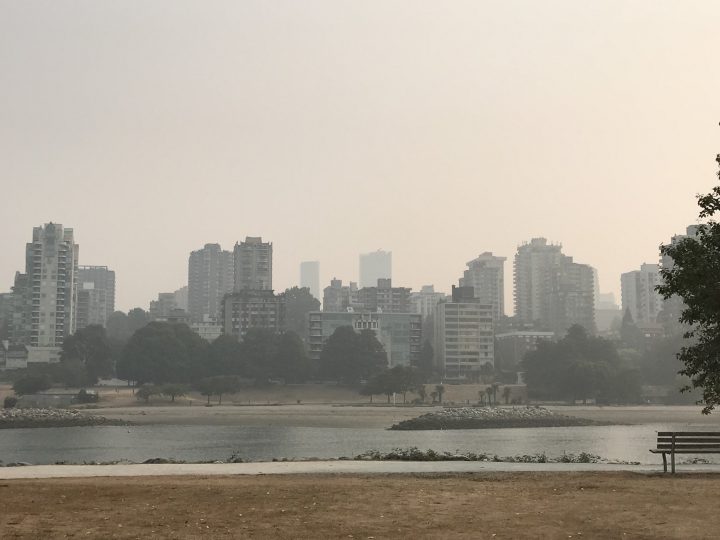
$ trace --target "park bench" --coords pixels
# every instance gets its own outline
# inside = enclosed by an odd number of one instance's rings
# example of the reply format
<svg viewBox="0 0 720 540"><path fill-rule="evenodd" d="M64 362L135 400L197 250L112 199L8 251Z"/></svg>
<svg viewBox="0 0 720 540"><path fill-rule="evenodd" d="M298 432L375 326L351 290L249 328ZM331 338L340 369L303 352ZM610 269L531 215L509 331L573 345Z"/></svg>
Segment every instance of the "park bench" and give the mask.
<svg viewBox="0 0 720 540"><path fill-rule="evenodd" d="M720 431L712 432L658 432L657 445L657 449L651 449L650 452L662 454L664 471L667 472L667 454L670 454L671 462L671 472L675 474L675 454L709 454L716 453L720 454Z"/></svg>

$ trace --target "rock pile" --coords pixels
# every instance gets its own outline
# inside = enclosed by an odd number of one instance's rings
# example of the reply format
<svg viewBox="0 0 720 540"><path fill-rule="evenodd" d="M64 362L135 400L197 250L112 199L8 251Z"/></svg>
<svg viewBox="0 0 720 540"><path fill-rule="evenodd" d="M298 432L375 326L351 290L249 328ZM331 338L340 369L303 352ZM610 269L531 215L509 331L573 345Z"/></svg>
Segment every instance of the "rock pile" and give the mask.
<svg viewBox="0 0 720 540"><path fill-rule="evenodd" d="M12 408L10 409L0 409L0 429L7 428L65 427L78 426L107 425L125 425L125 422L109 420L101 416L88 415L76 410L66 409L34 408Z"/></svg>
<svg viewBox="0 0 720 540"><path fill-rule="evenodd" d="M600 423L585 419L558 414L541 407L461 407L459 408L446 408L441 411L425 414L413 419L406 420L394 425L389 429L396 430L432 430L455 429L480 429L522 427L555 427L600 425Z"/></svg>

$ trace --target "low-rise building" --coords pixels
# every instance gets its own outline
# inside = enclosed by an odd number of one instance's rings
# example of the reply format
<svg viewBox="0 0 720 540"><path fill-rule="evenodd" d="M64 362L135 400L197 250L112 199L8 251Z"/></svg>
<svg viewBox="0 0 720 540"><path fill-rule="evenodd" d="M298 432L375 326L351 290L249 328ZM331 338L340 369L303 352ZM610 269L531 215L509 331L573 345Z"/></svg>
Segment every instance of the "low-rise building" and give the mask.
<svg viewBox="0 0 720 540"><path fill-rule="evenodd" d="M415 364L420 354L422 339L422 320L420 314L406 313L395 313L360 311L328 312L323 311L309 313L309 352L312 359L319 360L326 340L340 327L351 326L355 331L370 330L374 331L378 340L383 346L387 354L389 367L400 366L407 366Z"/></svg>
<svg viewBox="0 0 720 540"><path fill-rule="evenodd" d="M223 326L218 322L216 318L205 315L202 322L194 322L190 324L190 328L201 337L207 341L212 342L223 334Z"/></svg>

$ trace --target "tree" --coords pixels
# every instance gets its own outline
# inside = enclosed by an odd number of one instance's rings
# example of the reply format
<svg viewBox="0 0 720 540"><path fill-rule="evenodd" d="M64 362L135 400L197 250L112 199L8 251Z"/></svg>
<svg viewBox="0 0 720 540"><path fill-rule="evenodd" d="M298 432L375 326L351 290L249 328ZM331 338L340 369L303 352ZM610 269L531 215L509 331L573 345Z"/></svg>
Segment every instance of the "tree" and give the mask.
<svg viewBox="0 0 720 540"><path fill-rule="evenodd" d="M156 395L160 393L159 389L155 385L147 384L143 384L137 389L135 393L136 399L144 399L146 403L149 403L150 397Z"/></svg>
<svg viewBox="0 0 720 540"><path fill-rule="evenodd" d="M388 404L393 394L399 393L403 395L403 403L406 403L406 393L417 386L418 376L413 368L402 366L396 366L382 372L375 374L361 390L367 392L371 391L376 394L386 394Z"/></svg>
<svg viewBox="0 0 720 540"><path fill-rule="evenodd" d="M127 324L128 332L132 335L138 330L146 326L150 321L149 314L141 308L137 307L130 310L127 315Z"/></svg>
<svg viewBox="0 0 720 540"><path fill-rule="evenodd" d="M207 375L206 359L208 355L209 344L189 329L188 325L159 322L152 322L134 333L123 350L123 355L117 367L118 376L142 383L162 384L171 382L176 383L187 383Z"/></svg>
<svg viewBox="0 0 720 540"><path fill-rule="evenodd" d="M626 347L637 350L642 350L643 346L643 338L642 333L635 323L629 308L627 308L623 316L620 332L622 342Z"/></svg>
<svg viewBox="0 0 720 540"><path fill-rule="evenodd" d="M64 340L61 353L61 364L67 366L77 362L83 371L83 377L78 386L95 385L100 377L111 376L113 372L113 364L111 356L111 350L105 330L101 325L90 325L78 331Z"/></svg>
<svg viewBox="0 0 720 540"><path fill-rule="evenodd" d="M570 328L566 336L558 342L540 342L536 350L527 352L523 360L529 392L535 397L542 399L560 399L569 401L594 399L602 401L620 401L620 397L614 391L611 382L617 373L630 367L623 364L615 346L610 340L589 336L583 327L576 325ZM639 385L636 389L638 396L640 391Z"/></svg>
<svg viewBox="0 0 720 540"><path fill-rule="evenodd" d="M295 286L286 290L282 295L284 297L286 305L286 327L294 332L303 339L307 339L309 331L308 313L320 310L320 301L310 294L310 289L306 287L299 287Z"/></svg>
<svg viewBox="0 0 720 540"><path fill-rule="evenodd" d="M171 402L174 402L176 397L184 396L188 393L189 389L187 385L174 383L169 383L163 385L158 389L160 394L171 397Z"/></svg>
<svg viewBox="0 0 720 540"><path fill-rule="evenodd" d="M243 345L237 340L235 336L224 334L217 338L210 344L208 358L208 366L207 371L210 376L222 375L246 375L247 369L243 354Z"/></svg>
<svg viewBox="0 0 720 540"><path fill-rule="evenodd" d="M443 397L445 390L445 389L444 385L440 384L435 386L435 392L437 393L438 401L441 405L443 402Z"/></svg>
<svg viewBox="0 0 720 540"><path fill-rule="evenodd" d="M254 378L257 384L267 384L270 379L277 377L278 370L276 365L277 359L277 341L275 333L271 330L263 328L250 328L247 332L242 343L242 354L247 366L247 375Z"/></svg>
<svg viewBox="0 0 720 540"><path fill-rule="evenodd" d="M481 365L480 372L480 377L483 383L487 384L493 381L494 370L493 366L490 362L486 362Z"/></svg>
<svg viewBox="0 0 720 540"><path fill-rule="evenodd" d="M511 394L511 389L508 385L503 387L502 395L504 399L506 405L510 403L509 402Z"/></svg>
<svg viewBox="0 0 720 540"><path fill-rule="evenodd" d="M14 381L13 390L16 395L23 395L34 394L51 388L51 380L49 376L41 374L36 375L26 375Z"/></svg>
<svg viewBox="0 0 720 540"><path fill-rule="evenodd" d="M487 397L488 403L488 405L493 405L493 389L490 385L485 388L485 393Z"/></svg>
<svg viewBox="0 0 720 540"><path fill-rule="evenodd" d="M684 335L686 340L677 357L684 364L679 373L688 377L691 383L682 389L698 388L702 390L703 414L709 414L720 402L720 280L720 224L713 218L720 209L720 184L709 193L698 197L699 219L708 221L698 226L696 234L670 244L661 246L661 254L672 259L672 265L661 268L662 284L656 288L667 301L678 296L685 303L678 320L688 328ZM715 159L720 166L720 154Z"/></svg>
<svg viewBox="0 0 720 540"><path fill-rule="evenodd" d="M218 403L222 405L222 396L225 394L230 394L237 393L240 388L240 382L237 376L215 376L201 379L195 383L195 388L203 395L207 396L209 405L211 395L218 395Z"/></svg>
<svg viewBox="0 0 720 540"><path fill-rule="evenodd" d="M491 387L493 395L493 401L496 406L497 404L497 392L500 386L500 384L496 382L491 383Z"/></svg>
<svg viewBox="0 0 720 540"><path fill-rule="evenodd" d="M430 380L433 374L435 366L434 365L434 350L431 344L428 340L425 340L417 360L416 367L418 373L425 383Z"/></svg>
<svg viewBox="0 0 720 540"><path fill-rule="evenodd" d="M315 370L314 364L307 354L305 347L300 336L292 330L288 330L276 337L274 368L273 376L277 378L281 378L290 383L299 383L304 382L311 378Z"/></svg>
<svg viewBox="0 0 720 540"><path fill-rule="evenodd" d="M364 330L358 335L351 326L343 326L337 328L324 344L320 359L320 373L327 378L337 380L349 385L357 385L363 380L367 381L387 367L387 356L383 347L372 330Z"/></svg>

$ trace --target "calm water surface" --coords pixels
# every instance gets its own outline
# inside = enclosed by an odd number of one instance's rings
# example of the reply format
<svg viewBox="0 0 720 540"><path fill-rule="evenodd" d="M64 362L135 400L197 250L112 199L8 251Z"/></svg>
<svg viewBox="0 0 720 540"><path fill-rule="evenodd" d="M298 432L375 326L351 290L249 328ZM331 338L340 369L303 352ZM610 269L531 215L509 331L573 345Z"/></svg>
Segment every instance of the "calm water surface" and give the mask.
<svg viewBox="0 0 720 540"><path fill-rule="evenodd" d="M647 452L654 446L657 431L690 429L687 424L647 424L632 426L598 426L588 427L426 431L391 431L379 429L285 427L191 426L164 425L120 427L100 426L86 427L0 430L0 460L6 463L20 461L36 464L45 464L63 461L76 463L121 460L142 461L156 456L189 461L226 460L233 454L252 461L265 461L284 458L325 458L350 457L372 449L388 451L394 448L411 446L439 451L481 452L509 456L544 452L549 456L560 456L564 453L588 452L608 459L640 462L650 464L659 463L661 458Z"/></svg>

